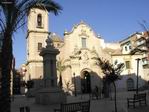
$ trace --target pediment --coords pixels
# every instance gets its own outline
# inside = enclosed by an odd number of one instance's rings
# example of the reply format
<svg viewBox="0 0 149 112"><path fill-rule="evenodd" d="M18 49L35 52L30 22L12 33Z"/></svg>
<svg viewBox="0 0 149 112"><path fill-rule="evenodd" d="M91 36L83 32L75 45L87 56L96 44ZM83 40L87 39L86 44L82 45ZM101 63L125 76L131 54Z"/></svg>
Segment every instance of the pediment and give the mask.
<svg viewBox="0 0 149 112"><path fill-rule="evenodd" d="M76 31L77 31L79 36L82 36L89 37L89 33L91 33L95 36L97 37L97 36L88 24L87 24L83 21L82 21L78 24L74 25L71 31L72 32L64 32L64 35L69 35L75 32Z"/></svg>

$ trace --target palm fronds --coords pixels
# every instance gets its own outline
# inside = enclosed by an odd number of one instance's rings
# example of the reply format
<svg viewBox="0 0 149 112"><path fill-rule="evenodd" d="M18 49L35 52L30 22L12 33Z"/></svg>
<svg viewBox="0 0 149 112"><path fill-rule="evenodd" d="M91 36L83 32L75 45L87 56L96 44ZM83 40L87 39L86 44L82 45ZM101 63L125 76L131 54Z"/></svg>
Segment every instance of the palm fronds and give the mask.
<svg viewBox="0 0 149 112"><path fill-rule="evenodd" d="M71 60L67 59L64 59L66 60L59 58L57 61L57 67L56 65L57 69L57 70L59 73L59 85L62 89L62 74L67 68L72 67L67 63Z"/></svg>
<svg viewBox="0 0 149 112"><path fill-rule="evenodd" d="M59 73L61 73L67 69L68 67L72 67L68 64L65 64L71 60L67 59L66 60L62 59L59 58L57 61L57 69Z"/></svg>
<svg viewBox="0 0 149 112"><path fill-rule="evenodd" d="M13 43L12 37L14 33L19 28L26 24L26 18L28 13L30 9L38 5L39 6L45 10L49 12L53 12L56 16L62 8L56 3L52 0L0 0L0 32L2 36L2 44L1 60L2 60L0 64L2 69L2 71L1 69L2 75L0 79L1 88L0 89L0 103L2 108L0 108L0 112L10 112L10 76L12 67L13 51L12 43Z"/></svg>

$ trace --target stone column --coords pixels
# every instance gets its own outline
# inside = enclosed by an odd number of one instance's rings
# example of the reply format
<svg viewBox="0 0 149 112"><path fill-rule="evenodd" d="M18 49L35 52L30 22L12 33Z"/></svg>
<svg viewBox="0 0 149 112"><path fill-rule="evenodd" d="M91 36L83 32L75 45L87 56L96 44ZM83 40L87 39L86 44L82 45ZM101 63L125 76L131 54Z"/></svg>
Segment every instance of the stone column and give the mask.
<svg viewBox="0 0 149 112"><path fill-rule="evenodd" d="M44 57L43 58L43 75L44 73L42 81L43 85L43 88L42 88L37 92L36 97L36 102L42 104L51 104L64 103L66 101L66 97L63 91L58 87L57 83L57 79L56 62L56 55L59 54L59 50L54 47L51 38L48 37L47 41L46 39L47 46L41 50L43 51L40 52L40 56Z"/></svg>
<svg viewBox="0 0 149 112"><path fill-rule="evenodd" d="M43 76L44 74L43 79L44 81L45 79L45 83L46 82L44 86L47 87L56 87L57 85L57 79L56 64L56 55L59 54L59 50L54 48L54 47L51 42L50 38L46 40L47 44L46 48L43 48L41 52L40 53L40 54L43 58L43 69L44 67L43 72Z"/></svg>

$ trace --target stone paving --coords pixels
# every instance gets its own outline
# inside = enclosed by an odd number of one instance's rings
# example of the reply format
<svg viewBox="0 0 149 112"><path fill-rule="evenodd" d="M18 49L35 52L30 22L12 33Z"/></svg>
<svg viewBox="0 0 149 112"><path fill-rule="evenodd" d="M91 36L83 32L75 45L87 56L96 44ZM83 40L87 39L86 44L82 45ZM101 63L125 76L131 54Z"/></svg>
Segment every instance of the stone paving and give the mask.
<svg viewBox="0 0 149 112"><path fill-rule="evenodd" d="M20 112L19 109L22 106L29 106L30 108L30 112L53 112L54 109L59 107L59 105L42 105L36 104L34 98L26 98L26 97L22 95L17 95L19 96L15 96L14 101L12 103L11 108L11 112ZM118 112L149 112L149 95L147 95L147 102L148 106L143 106L139 107L139 106L134 109L133 108L127 109L127 104L126 100L129 95L130 98L133 94L132 92L126 93L119 92L117 95L117 102ZM114 101L109 98L102 98L98 100L91 100L91 103L90 112L114 112ZM80 101L89 100L89 95L78 95L77 97L73 96L68 96L67 98L67 102L75 102Z"/></svg>

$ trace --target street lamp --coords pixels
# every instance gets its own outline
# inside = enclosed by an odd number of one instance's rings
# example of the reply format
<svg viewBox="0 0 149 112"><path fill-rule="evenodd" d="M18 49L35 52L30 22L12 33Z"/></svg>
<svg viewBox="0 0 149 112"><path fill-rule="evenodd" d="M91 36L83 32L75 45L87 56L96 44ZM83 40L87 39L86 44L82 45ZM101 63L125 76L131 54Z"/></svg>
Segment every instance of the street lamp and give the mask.
<svg viewBox="0 0 149 112"><path fill-rule="evenodd" d="M138 94L138 80L139 68L139 61L142 59L138 58L136 59L137 61L137 77L136 90L136 94Z"/></svg>
<svg viewBox="0 0 149 112"><path fill-rule="evenodd" d="M74 79L74 90L75 96L77 96L76 91L76 84L75 73L73 73Z"/></svg>

